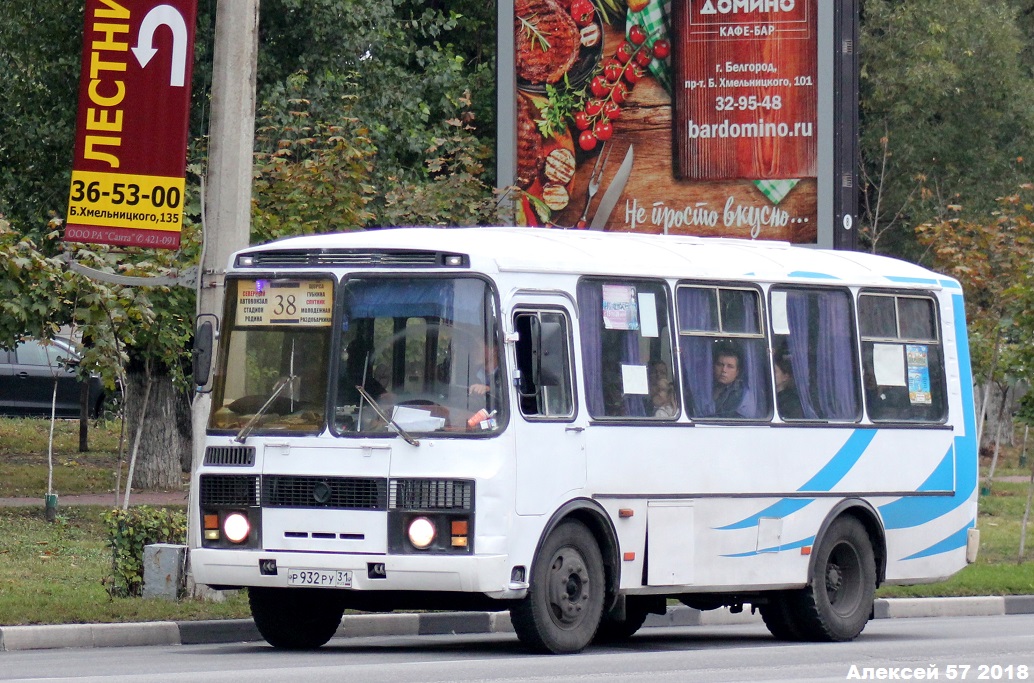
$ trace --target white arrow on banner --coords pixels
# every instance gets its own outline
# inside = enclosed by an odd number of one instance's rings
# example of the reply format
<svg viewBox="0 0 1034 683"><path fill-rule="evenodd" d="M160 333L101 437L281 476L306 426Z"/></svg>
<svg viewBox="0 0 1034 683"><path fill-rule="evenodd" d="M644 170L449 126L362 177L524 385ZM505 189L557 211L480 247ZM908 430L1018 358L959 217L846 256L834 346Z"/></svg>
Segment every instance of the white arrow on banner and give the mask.
<svg viewBox="0 0 1034 683"><path fill-rule="evenodd" d="M157 52L153 45L154 34L162 24L172 29L173 37L172 61L170 79L170 85L174 87L183 87L185 82L188 34L184 18L177 9L169 5L158 5L148 12L141 23L137 46L131 48L141 66L144 69Z"/></svg>

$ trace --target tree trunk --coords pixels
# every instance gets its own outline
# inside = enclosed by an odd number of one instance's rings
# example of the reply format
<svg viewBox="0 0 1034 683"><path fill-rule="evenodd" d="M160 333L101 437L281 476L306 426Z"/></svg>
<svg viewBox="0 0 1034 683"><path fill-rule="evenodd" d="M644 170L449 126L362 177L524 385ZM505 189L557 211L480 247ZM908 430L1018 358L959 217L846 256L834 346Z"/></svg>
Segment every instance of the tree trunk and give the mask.
<svg viewBox="0 0 1034 683"><path fill-rule="evenodd" d="M142 402L147 390L147 376L142 370L127 373L126 402L127 434L135 435L143 412L144 421L132 482L133 488L149 490L160 489L178 489L182 482L182 467L183 457L190 458L191 442L189 429L184 433L178 415L177 403L183 399L168 375L157 375L152 377L146 413L142 411Z"/></svg>

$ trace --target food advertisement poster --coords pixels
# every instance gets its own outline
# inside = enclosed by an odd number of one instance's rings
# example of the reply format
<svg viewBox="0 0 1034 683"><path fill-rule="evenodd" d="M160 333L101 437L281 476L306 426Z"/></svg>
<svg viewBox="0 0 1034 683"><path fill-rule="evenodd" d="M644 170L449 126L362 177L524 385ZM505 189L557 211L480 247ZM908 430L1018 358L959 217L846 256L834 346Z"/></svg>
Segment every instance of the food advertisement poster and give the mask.
<svg viewBox="0 0 1034 683"><path fill-rule="evenodd" d="M516 140L514 184L518 187L517 224L534 226L769 239L806 244L819 243L820 103L819 0L514 0L513 24Z"/></svg>
<svg viewBox="0 0 1034 683"><path fill-rule="evenodd" d="M907 372L910 403L914 405L932 405L932 400L928 353L928 347L924 345L906 345Z"/></svg>

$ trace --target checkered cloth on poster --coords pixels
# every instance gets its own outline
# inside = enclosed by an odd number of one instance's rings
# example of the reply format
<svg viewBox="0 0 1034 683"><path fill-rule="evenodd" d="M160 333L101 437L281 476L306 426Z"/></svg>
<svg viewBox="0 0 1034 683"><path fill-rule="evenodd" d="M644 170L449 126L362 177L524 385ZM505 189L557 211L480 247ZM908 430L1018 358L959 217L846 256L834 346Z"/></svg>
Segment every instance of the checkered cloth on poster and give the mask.
<svg viewBox="0 0 1034 683"><path fill-rule="evenodd" d="M774 204L778 205L800 181L795 179L793 180L759 180L755 181L756 187Z"/></svg>
<svg viewBox="0 0 1034 683"><path fill-rule="evenodd" d="M657 40L669 38L671 0L649 0L644 8L637 12L628 11L626 17L626 35L632 24L638 24L645 30L648 37L646 45L650 48ZM654 60L650 63L649 70L671 97L673 93L670 62L670 57L663 60Z"/></svg>

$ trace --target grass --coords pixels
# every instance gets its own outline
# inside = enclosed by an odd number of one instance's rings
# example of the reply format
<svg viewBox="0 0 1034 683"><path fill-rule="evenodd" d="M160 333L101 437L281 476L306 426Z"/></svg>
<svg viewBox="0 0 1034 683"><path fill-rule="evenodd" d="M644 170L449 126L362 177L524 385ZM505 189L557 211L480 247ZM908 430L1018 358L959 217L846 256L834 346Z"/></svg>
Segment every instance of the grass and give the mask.
<svg viewBox="0 0 1034 683"><path fill-rule="evenodd" d="M126 622L137 621L242 618L249 616L246 595L233 592L224 602L130 598L111 598L106 589L111 576L111 553L106 544L106 534L101 519L102 507L70 507L62 509L57 523L45 522L41 508L0 508L0 561L5 569L0 574L0 625Z"/></svg>
<svg viewBox="0 0 1034 683"><path fill-rule="evenodd" d="M222 603L109 597L106 586L112 575L106 533L100 519L103 508L60 506L58 523L48 524L43 520L42 497L46 490L48 420L0 418L0 497L40 496L40 507L0 509L0 625L50 623L77 623L237 618L249 616L246 598L238 592ZM981 496L978 523L982 535L978 561L945 582L908 587L890 586L879 589L879 597L911 597L1034 594L1034 529L1029 528L1024 563L1017 562L1021 524L1027 493L1030 464L1020 467L1020 447L1003 447L995 475L1020 478L1024 481L994 481L989 494ZM78 453L78 420L60 420L55 427L55 489L59 494L111 492L118 467L118 421L91 423L89 454ZM1034 438L1027 457L1034 460ZM982 461L982 477L990 460Z"/></svg>

